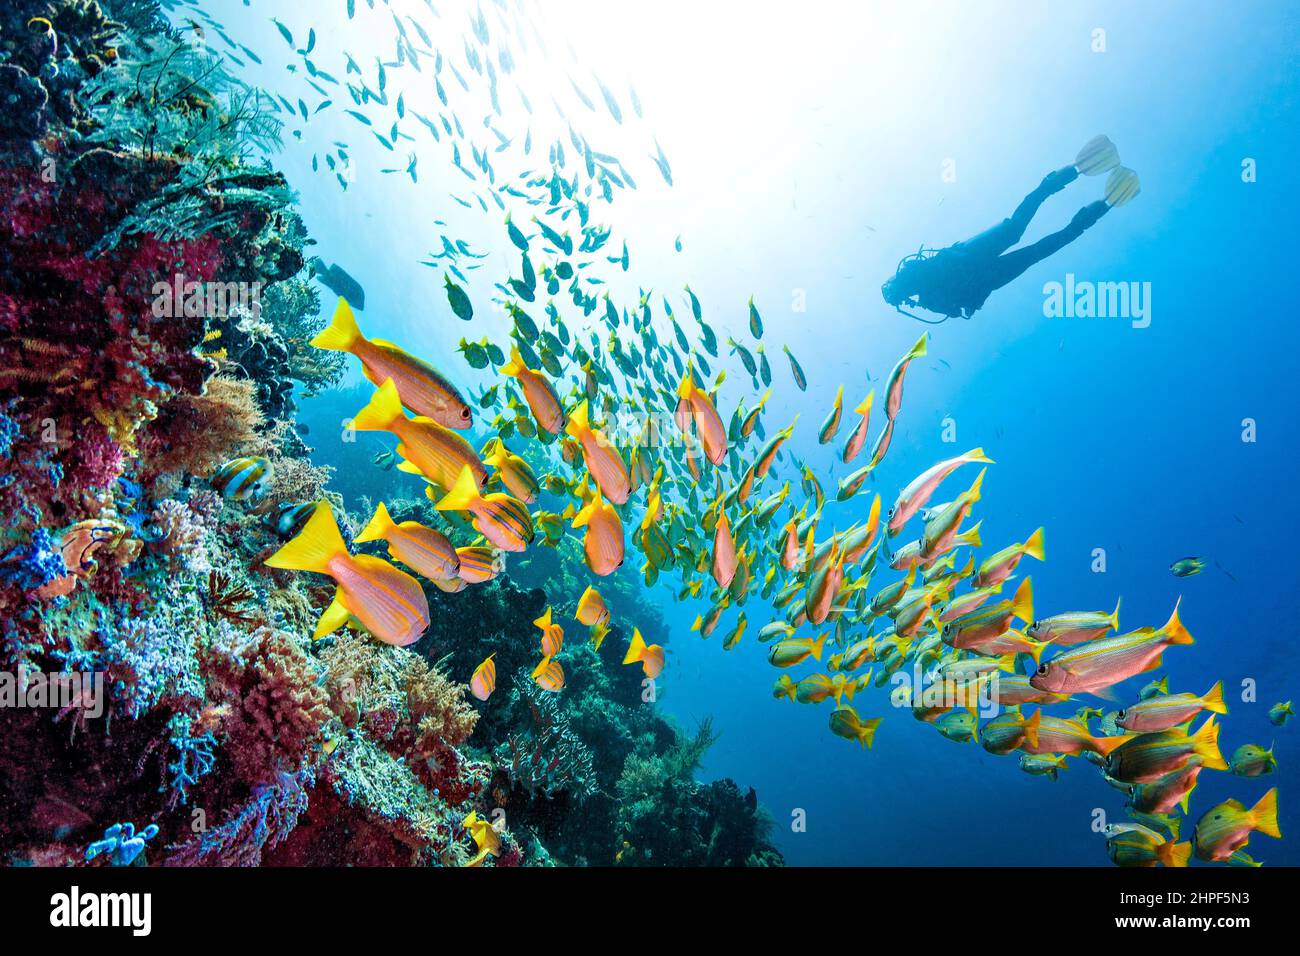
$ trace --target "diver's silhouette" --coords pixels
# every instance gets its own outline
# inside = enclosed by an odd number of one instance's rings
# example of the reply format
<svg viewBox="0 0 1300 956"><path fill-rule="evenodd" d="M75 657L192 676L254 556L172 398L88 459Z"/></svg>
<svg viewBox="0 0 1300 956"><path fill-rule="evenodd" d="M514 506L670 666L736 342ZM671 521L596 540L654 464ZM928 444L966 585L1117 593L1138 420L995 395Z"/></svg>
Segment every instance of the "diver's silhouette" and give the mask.
<svg viewBox="0 0 1300 956"><path fill-rule="evenodd" d="M985 302L990 294L1077 238L1112 208L1126 203L1139 193L1140 185L1136 172L1120 165L1118 152L1107 136L1099 135L1084 145L1073 164L1048 174L1036 189L1023 200L1010 218L974 237L939 250L923 248L901 260L895 275L883 284L882 293L886 301L907 316L935 324L952 317L970 318ZM1082 175L1098 175L1110 171L1104 198L1081 208L1065 228L1021 249L1006 251L1020 240L1043 201ZM929 320L905 311L904 305L938 314L944 318Z"/></svg>

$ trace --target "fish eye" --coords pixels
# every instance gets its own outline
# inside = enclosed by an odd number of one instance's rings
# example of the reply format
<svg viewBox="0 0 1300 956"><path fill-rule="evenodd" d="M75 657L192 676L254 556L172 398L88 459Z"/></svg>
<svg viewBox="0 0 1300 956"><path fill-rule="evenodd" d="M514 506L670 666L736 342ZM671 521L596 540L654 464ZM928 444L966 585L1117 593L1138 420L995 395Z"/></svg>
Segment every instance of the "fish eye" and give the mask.
<svg viewBox="0 0 1300 956"><path fill-rule="evenodd" d="M1126 714L1126 710L1120 710L1117 714L1117 720L1123 720Z"/></svg>
<svg viewBox="0 0 1300 956"><path fill-rule="evenodd" d="M1049 668L1049 663L1043 663L1038 666L1037 672L1038 674L1044 676L1048 674Z"/></svg>
<svg viewBox="0 0 1300 956"><path fill-rule="evenodd" d="M464 407L461 411L460 417L465 420L469 420L471 417L471 411L468 407Z"/></svg>

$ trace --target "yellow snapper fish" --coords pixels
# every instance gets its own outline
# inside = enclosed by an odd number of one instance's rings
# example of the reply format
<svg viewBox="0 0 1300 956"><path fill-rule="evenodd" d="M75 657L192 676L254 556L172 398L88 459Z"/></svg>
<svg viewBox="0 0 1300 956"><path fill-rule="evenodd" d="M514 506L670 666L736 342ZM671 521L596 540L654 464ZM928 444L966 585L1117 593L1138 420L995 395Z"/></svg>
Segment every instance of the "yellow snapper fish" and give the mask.
<svg viewBox="0 0 1300 956"><path fill-rule="evenodd" d="M416 579L376 556L349 554L329 503L321 502L298 536L288 542L264 562L269 567L318 573L331 577L338 585L336 597L319 622L314 636L321 637L342 625L350 615L382 642L405 647L420 639L430 622L428 604L423 591Z"/></svg>
<svg viewBox="0 0 1300 956"><path fill-rule="evenodd" d="M466 866L473 867L480 866L488 856L496 857L500 856L500 835L492 824L478 816L476 812L471 811L462 822L462 826L467 830L474 841L477 849L476 855L466 862Z"/></svg>
<svg viewBox="0 0 1300 956"><path fill-rule="evenodd" d="M844 697L851 701L858 689L858 681L841 673L833 675L814 674L804 678L795 685L795 700L800 703L810 704L822 702L829 698L833 698L838 706Z"/></svg>
<svg viewBox="0 0 1300 956"><path fill-rule="evenodd" d="M509 493L525 504L532 504L536 501L540 487L532 469L523 458L510 452L503 443L498 440L492 452L483 459L484 463L493 467Z"/></svg>
<svg viewBox="0 0 1300 956"><path fill-rule="evenodd" d="M1205 695L1182 694L1153 697L1130 706L1120 711L1116 720L1118 726L1128 731L1138 733L1148 733L1164 731L1191 720L1204 709L1217 714L1227 714L1227 708L1224 702L1222 681L1218 681Z"/></svg>
<svg viewBox="0 0 1300 956"><path fill-rule="evenodd" d="M738 564L738 557L735 542L725 513L720 511L714 530L713 550L710 570L715 581L720 588L727 588L735 576Z"/></svg>
<svg viewBox="0 0 1300 956"><path fill-rule="evenodd" d="M938 620L945 624L955 620L981 607L992 597L1002 591L1003 583L990 588L976 589L961 595L950 598L943 606L938 615Z"/></svg>
<svg viewBox="0 0 1300 956"><path fill-rule="evenodd" d="M1041 664L1029 681L1036 687L1058 693L1096 693L1137 674L1160 667L1164 650L1169 646L1193 644L1193 638L1180 622L1177 603L1169 619L1161 629L1145 628L1126 634L1103 638L1074 647Z"/></svg>
<svg viewBox="0 0 1300 956"><path fill-rule="evenodd" d="M634 628L631 642L623 660L623 665L641 663L645 677L653 680L662 673L665 661L665 652L663 647L658 644L647 645L639 630Z"/></svg>
<svg viewBox="0 0 1300 956"><path fill-rule="evenodd" d="M1026 554L1041 561L1045 558L1043 539L1045 529L1039 528L1023 544L1015 544L1001 550L983 562L972 580L972 585L977 588L990 587L1005 581L1014 571L1020 560Z"/></svg>
<svg viewBox="0 0 1300 956"><path fill-rule="evenodd" d="M1190 722L1179 727L1157 733L1142 734L1124 739L1121 745L1108 754L1104 766L1106 773L1116 780L1132 784L1153 783L1168 774L1179 770L1198 757L1205 768L1226 771L1227 766L1218 747L1219 728L1212 714L1196 733L1189 734Z"/></svg>
<svg viewBox="0 0 1300 956"><path fill-rule="evenodd" d="M734 648L742 638L747 626L747 617L743 611L738 618L736 625L731 632L724 637L722 644L723 650L728 651Z"/></svg>
<svg viewBox="0 0 1300 956"><path fill-rule="evenodd" d="M1112 630L1119 630L1119 600L1113 612L1067 612L1034 622L1025 632L1037 640L1064 646L1095 640L1104 636Z"/></svg>
<svg viewBox="0 0 1300 956"><path fill-rule="evenodd" d="M610 612L602 597L594 588L589 586L580 597L575 616L582 623L590 627L608 623L610 616Z"/></svg>
<svg viewBox="0 0 1300 956"><path fill-rule="evenodd" d="M361 362L363 373L370 382L377 386L390 379L394 381L403 404L418 416L426 417L447 428L464 430L471 426L472 416L471 409L451 382L429 364L409 354L393 344L379 339L367 340L360 331L349 303L341 297L330 325L313 339L310 344L320 349L349 352Z"/></svg>
<svg viewBox="0 0 1300 956"><path fill-rule="evenodd" d="M468 466L463 469L449 492L436 501L435 506L440 511L469 511L474 528L495 546L505 551L522 552L533 540L535 533L531 517L525 505L513 497L498 493L482 494L473 474ZM431 486L426 491L432 500Z"/></svg>
<svg viewBox="0 0 1300 956"><path fill-rule="evenodd" d="M678 388L678 397L688 410L709 461L716 466L720 465L726 457L728 449L727 430L708 394L696 386L691 366L689 363ZM679 427L683 420L679 417Z"/></svg>
<svg viewBox="0 0 1300 956"><path fill-rule="evenodd" d="M474 670L470 683L470 690L474 697L481 701L486 701L494 691L496 686L496 669L493 658L496 654L491 654Z"/></svg>
<svg viewBox="0 0 1300 956"><path fill-rule="evenodd" d="M1193 756L1183 767L1162 776L1150 783L1142 784L1119 784L1128 788L1129 798L1126 806L1137 812L1164 814L1172 813L1176 807L1181 807L1183 812L1187 812L1191 791L1195 789L1200 772L1205 768L1200 756Z"/></svg>
<svg viewBox="0 0 1300 956"><path fill-rule="evenodd" d="M982 482L988 469L981 470L969 489L951 503L926 520L921 541L921 551L926 557L949 552L962 522L967 518L971 509L980 499Z"/></svg>
<svg viewBox="0 0 1300 956"><path fill-rule="evenodd" d="M1190 842L1178 843L1147 827L1134 823L1109 824L1105 829L1108 856L1116 865L1123 866L1154 867L1158 864L1168 867L1186 867L1193 847Z"/></svg>
<svg viewBox="0 0 1300 956"><path fill-rule="evenodd" d="M588 472L596 482L605 498L617 505L625 504L632 492L631 478L620 454L604 435L590 425L588 402L584 400L573 412L565 428L569 434L579 443Z"/></svg>
<svg viewBox="0 0 1300 956"><path fill-rule="evenodd" d="M830 714L829 725L832 733L845 739L857 741L860 745L871 749L875 734L883 718L871 718L863 721L851 705L840 705Z"/></svg>
<svg viewBox="0 0 1300 956"><path fill-rule="evenodd" d="M551 435L558 435L565 427L565 413L553 386L545 375L528 367L524 361L517 346L511 346L511 360L499 370L501 374L514 378L518 381L537 426Z"/></svg>
<svg viewBox="0 0 1300 956"><path fill-rule="evenodd" d="M381 384L370 401L352 420L353 428L362 431L389 431L401 440L396 451L407 461L397 467L404 472L415 471L445 490L451 487L462 468L471 469L479 489L485 487L488 475L485 467L466 440L433 419L425 417L407 418L403 410L396 385L390 377Z"/></svg>
<svg viewBox="0 0 1300 956"><path fill-rule="evenodd" d="M1094 737L1083 722L1077 719L1064 719L1043 714L1041 707L1024 724L1025 739L1020 748L1026 753L1035 755L1056 754L1068 755L1084 752L1091 752L1104 757L1130 739L1124 736Z"/></svg>
<svg viewBox="0 0 1300 956"><path fill-rule="evenodd" d="M889 375L886 386L886 413L891 425L898 415L902 404L904 378L907 369L912 361L927 354L926 346L929 333L923 333L916 343L899 361Z"/></svg>
<svg viewBox="0 0 1300 956"><path fill-rule="evenodd" d="M1028 774L1036 776L1045 776L1054 781L1058 778L1059 771L1067 768L1066 757L1062 755L1033 755L1026 753L1021 755L1019 762L1020 769Z"/></svg>
<svg viewBox="0 0 1300 956"><path fill-rule="evenodd" d="M456 549L459 567L458 572L460 578L467 584L483 583L492 579L504 569L503 557L500 552L493 548L478 546L469 546Z"/></svg>
<svg viewBox="0 0 1300 956"><path fill-rule="evenodd" d="M979 650L986 643L1006 632L1015 618L1026 622L1033 621L1033 597L1031 579L1025 578L1011 600L1004 600L990 607L973 610L944 624L942 630L942 642L958 649ZM1059 692L1066 689L1036 685L1045 689Z"/></svg>
<svg viewBox="0 0 1300 956"><path fill-rule="evenodd" d="M838 390L831 411L819 430L818 440L820 444L826 444L833 440L838 432L843 412L843 386L841 385Z"/></svg>
<svg viewBox="0 0 1300 956"><path fill-rule="evenodd" d="M558 654L563 646L564 631L559 624L553 623L552 616L552 609L548 606L542 616L532 623L541 630L541 648L544 657L552 657Z"/></svg>
<svg viewBox="0 0 1300 956"><path fill-rule="evenodd" d="M600 576L607 576L623 564L625 554L624 533L621 520L615 508L605 501L597 488L590 502L575 514L573 520L573 528L585 528L583 545L586 562L591 571Z"/></svg>
<svg viewBox="0 0 1300 956"><path fill-rule="evenodd" d="M841 456L842 461L846 464L851 463L861 451L868 436L870 419L874 396L874 390L868 394L865 400L854 409L854 413L861 416L855 428L847 437Z"/></svg>
<svg viewBox="0 0 1300 956"><path fill-rule="evenodd" d="M779 700L785 698L795 702L797 690L797 685L788 674L783 673L774 684L772 693L774 698Z"/></svg>
<svg viewBox="0 0 1300 956"><path fill-rule="evenodd" d="M730 597L724 596L720 602L712 607L706 615L697 615L691 629L699 631L704 639L709 637L719 622L721 616L730 604Z"/></svg>
<svg viewBox="0 0 1300 956"><path fill-rule="evenodd" d="M456 550L444 534L414 521L394 522L382 500L377 506L373 516L362 532L354 538L354 543L382 540L387 542L390 557L395 558L429 579L435 581L457 578L460 570L460 561Z"/></svg>
<svg viewBox="0 0 1300 956"><path fill-rule="evenodd" d="M832 602L840 588L844 572L844 557L837 544L832 549L831 559L821 571L814 572L809 581L805 596L805 612L808 620L815 625L819 625L825 621L830 613Z"/></svg>
<svg viewBox="0 0 1300 956"><path fill-rule="evenodd" d="M784 668L794 666L812 656L814 660L820 661L828 632L815 639L809 638L792 638L776 642L769 649L769 662L775 666Z"/></svg>
<svg viewBox="0 0 1300 956"><path fill-rule="evenodd" d="M1018 709L1009 709L984 724L978 731L978 740L985 751L997 755L1008 754L1020 747L1024 739L1026 719Z"/></svg>
<svg viewBox="0 0 1300 956"><path fill-rule="evenodd" d="M545 656L534 669L531 676L537 685L546 691L557 692L563 689L565 682L565 674L560 662Z"/></svg>
<svg viewBox="0 0 1300 956"><path fill-rule="evenodd" d="M1197 857L1208 862L1224 862L1236 852L1248 844L1251 833L1256 832L1275 838L1281 838L1277 814L1277 788L1271 788L1250 810L1234 798L1209 809L1197 823L1194 834L1194 841Z"/></svg>
<svg viewBox="0 0 1300 956"><path fill-rule="evenodd" d="M975 448L961 455L937 463L918 476L902 490L888 514L886 527L889 537L897 535L910 518L923 508L943 480L962 465L975 462L992 463L984 454L982 448Z"/></svg>

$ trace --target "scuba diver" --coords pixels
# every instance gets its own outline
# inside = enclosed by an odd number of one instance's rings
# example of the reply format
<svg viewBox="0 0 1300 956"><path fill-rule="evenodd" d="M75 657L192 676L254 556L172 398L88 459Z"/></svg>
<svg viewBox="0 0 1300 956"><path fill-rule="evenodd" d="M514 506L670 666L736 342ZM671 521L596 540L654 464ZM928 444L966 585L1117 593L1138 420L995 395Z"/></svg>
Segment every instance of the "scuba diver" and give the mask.
<svg viewBox="0 0 1300 956"><path fill-rule="evenodd" d="M951 317L971 318L993 291L1007 284L1034 265L1072 242L1110 210L1133 199L1141 189L1136 172L1120 165L1119 153L1109 138L1101 134L1088 142L1079 152L1073 164L1049 173L1035 190L1022 201L1010 218L974 237L939 250L922 248L916 253L902 259L894 276L882 285L883 299L903 314L930 324L939 324ZM1081 208L1065 228L1030 245L1008 252L1019 241L1042 203L1082 175L1094 176L1109 172L1103 198ZM932 320L907 312L904 305L938 314L944 318Z"/></svg>

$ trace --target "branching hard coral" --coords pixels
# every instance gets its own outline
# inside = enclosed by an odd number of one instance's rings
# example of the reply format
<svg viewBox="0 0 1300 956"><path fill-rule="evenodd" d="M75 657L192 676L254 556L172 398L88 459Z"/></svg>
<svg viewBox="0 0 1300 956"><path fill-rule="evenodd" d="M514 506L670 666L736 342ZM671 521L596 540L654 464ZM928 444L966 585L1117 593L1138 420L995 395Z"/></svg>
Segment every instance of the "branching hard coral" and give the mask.
<svg viewBox="0 0 1300 956"><path fill-rule="evenodd" d="M324 737L324 725L330 716L326 695L319 685L320 669L290 634L263 628L247 636L226 628L224 640L215 642L204 655L205 671L209 681L209 692L230 705L221 727L229 742L225 749L238 777L251 786L274 781L279 773L295 774L318 761Z"/></svg>
<svg viewBox="0 0 1300 956"><path fill-rule="evenodd" d="M150 550L168 561L171 570L183 570L195 574L211 571L205 541L208 530L201 515L195 512L189 504L172 499L167 499L158 503L149 517L148 523L152 536L149 542Z"/></svg>

